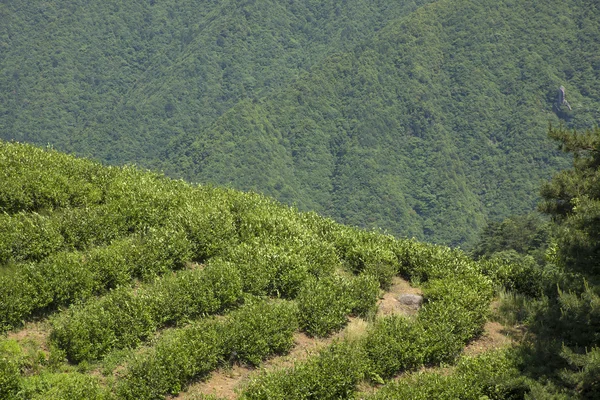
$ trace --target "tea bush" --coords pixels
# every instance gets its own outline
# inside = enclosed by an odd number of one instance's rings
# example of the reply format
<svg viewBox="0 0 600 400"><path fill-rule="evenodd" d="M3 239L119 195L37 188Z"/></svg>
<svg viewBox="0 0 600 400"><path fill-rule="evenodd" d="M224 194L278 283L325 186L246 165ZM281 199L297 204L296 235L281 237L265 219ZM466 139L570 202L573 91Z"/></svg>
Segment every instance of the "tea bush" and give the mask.
<svg viewBox="0 0 600 400"><path fill-rule="evenodd" d="M292 346L295 327L295 307L290 303L279 301L273 303L257 302L246 305L238 311L231 313L224 321L210 320L202 320L185 327L169 331L159 338L155 346L137 356L130 363L124 376L117 384L117 397L125 399L149 399L162 398L167 394L176 394L192 379L204 376L217 367L220 361L238 359L255 365L270 355L285 352Z"/></svg>
<svg viewBox="0 0 600 400"><path fill-rule="evenodd" d="M380 291L380 286L377 277L367 274L361 274L351 279L348 284L348 296L351 307L351 314L360 317L365 318L375 311Z"/></svg>
<svg viewBox="0 0 600 400"><path fill-rule="evenodd" d="M251 380L245 389L240 398L244 400L280 400L303 399L338 399L349 398L353 393L358 382L366 375L367 361L361 348L347 342L335 342L334 344L324 349L316 356L311 358L305 362L297 363L292 370L282 370L264 373Z"/></svg>
<svg viewBox="0 0 600 400"><path fill-rule="evenodd" d="M68 359L74 362L96 359L114 347L133 347L154 332L157 325L153 317L151 308L147 304L153 300L145 296L135 295L132 291L126 288L119 288L95 302L74 306L64 313L60 314L52 320L53 328L51 336L53 342L59 347L65 350Z"/></svg>
<svg viewBox="0 0 600 400"><path fill-rule="evenodd" d="M169 222L183 230L193 245L193 260L202 262L216 256L224 254L228 249L233 247L239 243L235 222L235 216L230 210L231 195L223 190L197 187L189 189L180 193L183 203L180 207L173 209L169 217Z"/></svg>
<svg viewBox="0 0 600 400"><path fill-rule="evenodd" d="M21 324L23 320L33 312L36 308L36 288L22 273L10 273L5 275L0 275L0 332L5 332Z"/></svg>
<svg viewBox="0 0 600 400"><path fill-rule="evenodd" d="M324 337L341 328L347 323L347 318L352 310L352 305L349 301L347 286L347 281L340 277L335 276L318 279L314 278L308 279L298 295L297 300L299 311L300 326L308 335L315 336Z"/></svg>
<svg viewBox="0 0 600 400"><path fill-rule="evenodd" d="M153 228L144 233L135 237L129 245L128 249L118 249L117 252L126 255L127 263L132 266L131 276L145 281L149 281L170 271L182 269L193 257L194 253L194 243L190 240L185 232L178 228L166 226L162 228ZM123 241L123 246L128 246L127 241Z"/></svg>
<svg viewBox="0 0 600 400"><path fill-rule="evenodd" d="M237 360L256 366L269 355L287 353L294 344L293 334L298 328L298 312L294 303L281 301L269 303L270 302L259 301L245 306L238 310L232 312L229 316L228 320L223 326L223 331L225 355L229 355L229 361Z"/></svg>
<svg viewBox="0 0 600 400"><path fill-rule="evenodd" d="M319 279L312 277L306 280L298 295L297 300L300 316L300 326L307 334L314 336L325 337L346 325L349 315L365 317L370 311L374 310L379 296L379 284L376 278L370 275L363 275L347 278L335 275L330 275Z"/></svg>
<svg viewBox="0 0 600 400"><path fill-rule="evenodd" d="M436 372L424 373L414 373L396 382L385 385L373 395L366 396L367 400L413 399L418 400L441 399L463 399L467 400L524 398L526 386L519 376L519 372L509 356L503 351L488 352L475 357L465 357L459 361L455 370L450 374Z"/></svg>
<svg viewBox="0 0 600 400"><path fill-rule="evenodd" d="M23 380L23 387L14 400L109 400L113 398L111 394L106 388L102 387L98 379L92 376L79 373L72 372L70 373L45 373L40 375L29 377Z"/></svg>
<svg viewBox="0 0 600 400"><path fill-rule="evenodd" d="M95 162L79 159L48 149L41 149L30 145L18 143L10 143L2 141L0 145L0 212L15 213L21 211L32 211L49 210L67 207L76 207L93 205L103 202L103 189L116 172L116 168L105 167Z"/></svg>
<svg viewBox="0 0 600 400"><path fill-rule="evenodd" d="M393 237L374 232L363 231L355 228L345 227L339 227L330 238L334 244L342 261L347 268L356 274L362 272L372 275L377 277L382 288L386 288L390 285L392 278L400 272L400 265L398 257L395 251L396 243Z"/></svg>
<svg viewBox="0 0 600 400"><path fill-rule="evenodd" d="M191 255L191 245L181 231L166 228L161 230L151 230L147 234L134 236L115 241L109 246L94 248L84 252L57 252L36 264L30 263L18 265L14 272L6 276L0 277L0 301L7 306L0 309L0 326L5 330L17 326L36 311L50 310L76 302L83 301L120 285L130 285L133 278L151 279L170 270L182 268Z"/></svg>
<svg viewBox="0 0 600 400"><path fill-rule="evenodd" d="M282 243L274 243L267 239L255 239L249 242L245 242L230 251L226 258L237 265L242 273L244 285L244 291L256 295L267 295L286 298L295 298L304 283L310 276L325 276L331 274L339 263L332 248L310 237L300 239L292 238Z"/></svg>
<svg viewBox="0 0 600 400"><path fill-rule="evenodd" d="M169 331L161 337L155 346L131 360L124 376L117 384L116 391L119 399L154 399L163 398L167 394L177 394L191 378L204 376L217 367L223 353L222 342L222 337L216 321L210 320L197 323L185 328Z"/></svg>
<svg viewBox="0 0 600 400"><path fill-rule="evenodd" d="M202 315L211 315L235 307L240 302L242 295L242 280L238 269L233 264L219 260L212 260L202 269L185 271L166 277L150 286L139 290L140 295L147 294L148 302L147 307L153 307L153 315L159 326L164 326L170 324L179 324Z"/></svg>
<svg viewBox="0 0 600 400"><path fill-rule="evenodd" d="M168 324L181 323L189 319L218 312L236 305L241 297L241 281L238 271L233 265L223 262L214 262L202 269L188 270L163 278L148 286L135 290L128 288L120 288L97 300L74 306L54 319L52 337L54 342L67 353L68 359L75 362L98 359L111 349L134 347L144 340L157 329Z"/></svg>
<svg viewBox="0 0 600 400"><path fill-rule="evenodd" d="M378 382L404 371L422 366L454 361L467 342L481 332L493 293L491 279L483 275L478 264L465 256L453 259L455 252L441 246L423 245L410 241L400 241L395 245L389 245L388 249L398 257L398 270L407 277L422 283L426 301L416 318L409 319L398 316L385 317L376 321L364 338L357 341L343 341L343 345L353 349L350 353L340 354L327 368L342 366L349 371L349 378L337 380L335 371L310 367L318 364L319 356L297 364L291 369L262 374L251 382L242 395L243 399L258 399L349 398L354 394L359 377L366 377ZM351 293L352 281L359 282L361 276L349 280L335 276L321 279L309 279L298 295L301 327L312 333L323 335L344 325L351 300L336 302ZM341 385L336 388L329 386L338 381ZM348 365L355 361L355 369ZM354 254L349 249L345 254Z"/></svg>
<svg viewBox="0 0 600 400"><path fill-rule="evenodd" d="M27 261L38 261L59 250L64 247L64 239L60 231L59 226L55 218L53 218L34 213L18 213L13 215L5 214L0 214L0 265L10 261L14 262Z"/></svg>
<svg viewBox="0 0 600 400"><path fill-rule="evenodd" d="M0 399L13 399L21 388L20 373L20 366L19 359L21 350L16 342L7 340L0 340Z"/></svg>
<svg viewBox="0 0 600 400"><path fill-rule="evenodd" d="M370 362L369 372L375 377L384 378L390 378L400 371L412 369L424 363L424 332L419 325L413 323L402 316L390 316L377 320L369 330L364 340L363 346Z"/></svg>

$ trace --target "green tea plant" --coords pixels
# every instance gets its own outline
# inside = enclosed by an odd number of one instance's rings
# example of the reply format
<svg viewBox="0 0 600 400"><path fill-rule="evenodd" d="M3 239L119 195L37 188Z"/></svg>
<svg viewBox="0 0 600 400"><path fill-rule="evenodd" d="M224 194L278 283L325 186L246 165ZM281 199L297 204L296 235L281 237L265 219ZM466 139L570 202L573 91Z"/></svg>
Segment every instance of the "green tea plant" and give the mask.
<svg viewBox="0 0 600 400"><path fill-rule="evenodd" d="M36 400L109 400L114 399L109 390L101 385L98 378L85 374L73 372L67 373L45 373L23 379L23 386L14 400L23 400L27 399Z"/></svg>
<svg viewBox="0 0 600 400"><path fill-rule="evenodd" d="M191 256L191 244L182 232L172 229L150 230L146 235L138 235L115 241L108 246L94 248L84 252L77 251L71 252L66 251L54 253L39 263L28 263L17 266L13 272L0 277L0 300L3 306L0 310L0 326L4 331L16 326L36 312L55 309L59 306L65 306L75 302L82 301L120 285L130 285L133 278L151 279L168 271L182 268Z"/></svg>
<svg viewBox="0 0 600 400"><path fill-rule="evenodd" d="M253 302L230 314L225 321L211 320L201 320L183 328L171 330L159 338L157 343L145 352L140 354L130 362L124 375L117 383L116 389L117 397L125 399L149 399L162 398L167 394L176 394L192 379L206 376L223 360L237 360L257 364L269 355L285 352L293 345L293 334L297 326L295 324L296 314L294 305L283 301L273 303Z"/></svg>
<svg viewBox="0 0 600 400"><path fill-rule="evenodd" d="M21 351L18 345L14 342L4 340L0 340L0 399L13 399L21 388L20 373L20 365L19 358Z"/></svg>
<svg viewBox="0 0 600 400"><path fill-rule="evenodd" d="M504 351L496 351L473 357L465 357L460 359L455 369L449 374L437 372L421 373L414 373L402 378L397 382L389 383L380 388L375 394L363 397L370 400L414 399L418 400L439 399L463 399L470 400L522 398L526 391L526 387L522 379L519 379L519 372L510 356Z"/></svg>
<svg viewBox="0 0 600 400"><path fill-rule="evenodd" d="M0 141L0 169L2 173L0 181L0 212L14 213L22 211L32 211L51 210L69 207L81 207L99 204L104 201L104 190L116 172L117 168L109 168L95 162L79 159L48 149L41 149L30 145L18 143L12 143Z"/></svg>
<svg viewBox="0 0 600 400"><path fill-rule="evenodd" d="M241 280L237 269L229 263L217 261L208 265L204 269L185 270L135 290L124 287L113 291L97 300L74 306L54 319L52 337L54 342L65 351L69 360L76 362L99 359L111 349L135 347L160 327L171 324L182 323L198 316L214 314L237 305L241 297Z"/></svg>
<svg viewBox="0 0 600 400"><path fill-rule="evenodd" d="M335 342L334 344L324 349L316 356L312 357L306 362L298 363L290 370L278 370L270 372L264 372L251 380L241 395L241 399L248 400L277 400L300 399L338 399L349 398L354 391L357 383L365 376L367 363L366 358L361 348L347 342Z"/></svg>
<svg viewBox="0 0 600 400"><path fill-rule="evenodd" d="M400 371L412 369L423 364L425 359L424 350L425 345L423 336L425 332L422 327L402 316L390 316L390 317L378 319L370 328L364 340L363 346L370 363L369 368L370 378L377 380L390 378Z"/></svg>
<svg viewBox="0 0 600 400"><path fill-rule="evenodd" d="M231 250L225 258L236 264L242 273L245 292L257 295L267 295L286 298L295 298L303 284L309 277L326 276L332 273L339 264L339 261L332 249L327 243L323 243L308 235L300 238L290 238L281 243L275 243L269 239L256 239L242 243Z"/></svg>
<svg viewBox="0 0 600 400"><path fill-rule="evenodd" d="M312 336L317 336L324 337L341 328L347 323L347 319L352 310L352 306L349 301L347 286L347 281L340 277L334 276L320 279L314 278L307 280L299 294L297 299L300 316L300 325L305 332Z"/></svg>
<svg viewBox="0 0 600 400"><path fill-rule="evenodd" d="M59 250L64 247L64 238L60 231L60 226L55 218L35 213L24 213L20 212L15 214L0 214L0 265L10 262L33 261L38 261Z"/></svg>
<svg viewBox="0 0 600 400"><path fill-rule="evenodd" d="M295 303L281 301L270 303L259 301L246 305L240 309L232 312L228 317L227 322L222 325L224 341L224 354L229 356L230 361L238 360L257 367L267 356L277 354L286 354L294 344L293 334L298 328L298 312Z"/></svg>

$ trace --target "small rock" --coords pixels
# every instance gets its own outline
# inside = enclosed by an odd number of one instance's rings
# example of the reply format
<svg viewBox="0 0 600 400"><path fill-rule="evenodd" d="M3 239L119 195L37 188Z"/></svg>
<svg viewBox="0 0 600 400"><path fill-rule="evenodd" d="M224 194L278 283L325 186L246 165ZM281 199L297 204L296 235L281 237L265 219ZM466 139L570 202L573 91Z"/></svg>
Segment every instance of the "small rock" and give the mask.
<svg viewBox="0 0 600 400"><path fill-rule="evenodd" d="M416 308L418 308L422 305L423 301L423 297L419 295L413 294L403 294L405 295L400 295L397 299L401 304L409 306Z"/></svg>

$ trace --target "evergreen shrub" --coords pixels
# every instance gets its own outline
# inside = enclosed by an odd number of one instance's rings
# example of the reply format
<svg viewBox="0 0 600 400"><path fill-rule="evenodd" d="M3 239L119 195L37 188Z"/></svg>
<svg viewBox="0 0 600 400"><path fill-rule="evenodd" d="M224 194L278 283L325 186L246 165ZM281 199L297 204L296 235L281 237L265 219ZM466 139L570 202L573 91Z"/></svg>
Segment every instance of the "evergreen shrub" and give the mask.
<svg viewBox="0 0 600 400"><path fill-rule="evenodd" d="M378 319L368 332L364 340L363 346L370 362L369 372L376 378L389 378L395 375L400 371L412 369L423 364L424 360L424 333L420 326L402 316L396 315Z"/></svg>
<svg viewBox="0 0 600 400"><path fill-rule="evenodd" d="M248 400L278 400L301 399L332 399L350 398L357 384L365 375L368 366L368 362L362 348L347 342L336 342L323 350L317 355L304 362L296 364L292 370L281 370L273 372L265 372L252 380L241 395L241 399Z"/></svg>
<svg viewBox="0 0 600 400"><path fill-rule="evenodd" d="M212 320L205 320L185 328L166 332L159 340L155 346L131 360L124 376L118 383L116 389L118 399L153 399L164 398L165 394L177 394L191 378L206 376L211 371L216 368L223 354L223 344L221 332L216 321Z"/></svg>
<svg viewBox="0 0 600 400"><path fill-rule="evenodd" d="M308 279L300 291L297 298L299 313L300 327L308 334L312 336L324 337L341 328L347 323L347 319L352 310L352 305L349 299L347 287L347 281L343 278L336 276L332 276L319 279L313 278Z"/></svg>
<svg viewBox="0 0 600 400"><path fill-rule="evenodd" d="M135 347L157 329L170 324L183 323L189 319L204 315L214 314L236 305L241 297L241 280L237 270L232 264L217 261L209 264L203 269L185 270L159 280L150 285L135 290L125 287L114 290L105 296L82 305L76 305L54 319L52 337L56 344L67 352L68 359L75 362L98 359L114 348L122 348Z"/></svg>
<svg viewBox="0 0 600 400"><path fill-rule="evenodd" d="M256 366L269 355L287 353L294 344L293 334L298 328L298 312L294 303L283 301L270 302L258 301L249 304L229 314L228 320L223 326L223 335L225 342L225 354L231 360L237 360Z"/></svg>
<svg viewBox="0 0 600 400"><path fill-rule="evenodd" d="M18 213L13 215L5 214L0 214L0 265L10 261L14 262L27 261L38 261L59 250L64 246L64 239L60 231L59 226L55 218L50 217L34 213Z"/></svg>

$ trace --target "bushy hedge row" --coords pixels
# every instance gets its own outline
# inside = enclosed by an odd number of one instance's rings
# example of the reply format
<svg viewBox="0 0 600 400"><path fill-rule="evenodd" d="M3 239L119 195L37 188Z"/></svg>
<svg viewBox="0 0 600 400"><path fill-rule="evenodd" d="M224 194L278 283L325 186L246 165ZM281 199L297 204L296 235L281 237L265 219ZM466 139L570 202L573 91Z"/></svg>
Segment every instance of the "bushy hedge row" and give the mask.
<svg viewBox="0 0 600 400"><path fill-rule="evenodd" d="M162 274L169 270L180 269L191 257L192 246L183 232L170 229L150 230L147 234L134 236L113 242L110 246L96 248L83 252L62 252L56 253L36 264L29 263L20 265L12 272L0 276L0 330L4 331L15 327L34 313L85 300L97 294L101 294L120 285L129 285L133 278L149 279Z"/></svg>
<svg viewBox="0 0 600 400"><path fill-rule="evenodd" d="M13 399L21 388L20 373L20 364L19 360L21 351L17 343L13 341L5 340L0 340L0 399Z"/></svg>
<svg viewBox="0 0 600 400"><path fill-rule="evenodd" d="M244 285L244 276L237 265L214 257L203 269L178 272L174 275L165 277L148 286L136 289L122 288L96 300L74 306L54 319L53 337L58 346L65 350L69 359L74 362L98 359L114 348L135 347L159 327L179 323L203 315L210 315L234 306L241 298ZM375 307L379 292L379 286L376 278L366 275L344 278L331 275L317 278L313 275L304 276L297 284L302 286L298 299L301 328L311 335L325 336L346 325L348 315L364 316ZM264 266L278 268L294 259L295 254L275 253L274 261L270 264L259 259L258 271ZM302 258L297 265L306 268Z"/></svg>
<svg viewBox="0 0 600 400"><path fill-rule="evenodd" d="M69 373L45 373L36 376L28 377L22 380L22 387L17 396L13 400L110 400L114 398L108 389L102 386L98 378L81 373L71 372Z"/></svg>
<svg viewBox="0 0 600 400"><path fill-rule="evenodd" d="M60 227L56 218L52 218L35 213L18 213L13 215L5 214L0 214L0 265L10 262L19 262L29 260L34 261L38 261L46 257L50 254L64 248L64 238L60 231Z"/></svg>
<svg viewBox="0 0 600 400"><path fill-rule="evenodd" d="M104 201L105 189L107 185L113 178L118 169L103 166L98 163L73 157L54 151L41 149L31 145L0 141L0 212L14 213L21 211L30 211L49 210L66 207L90 206Z"/></svg>
<svg viewBox="0 0 600 400"><path fill-rule="evenodd" d="M351 271L357 274L362 272L377 277L382 288L386 289L390 284L393 277L401 273L401 265L398 254L401 242L391 236L372 231L364 231L354 228L338 225L327 228L323 233L327 240L333 243L340 258L346 267ZM321 225L327 226L326 221L322 221Z"/></svg>
<svg viewBox="0 0 600 400"><path fill-rule="evenodd" d="M421 308L416 319L409 319L399 316L390 316L377 320L362 339L355 343L345 342L338 344L290 370L264 374L252 381L242 396L246 399L294 399L317 398L328 399L349 398L354 391L359 380L367 378L377 382L407 370L413 369L425 364L430 365L451 361L460 353L466 342L482 331L493 292L491 280L482 274L478 265L467 257L460 254L458 259L453 258L456 252L440 246L423 245L410 241L399 241L394 244L387 243L389 251L394 253L400 263L394 267L422 284L427 303ZM330 379L345 374L349 378L344 380ZM325 361L335 353L335 361ZM385 258L392 264L392 257L388 254ZM358 253L358 260L364 258ZM313 397L313 390L319 393ZM315 290L313 297L318 296ZM299 303L303 296L299 295ZM347 349L340 352L339 348Z"/></svg>
<svg viewBox="0 0 600 400"><path fill-rule="evenodd" d="M293 237L279 244L276 240L262 239L256 238L243 243L232 249L224 258L236 264L242 274L245 292L260 296L264 295L287 298L294 298L306 280L310 277L330 275L340 263L331 246L310 236L304 235L304 237Z"/></svg>
<svg viewBox="0 0 600 400"><path fill-rule="evenodd" d="M387 384L374 394L365 398L369 400L384 400L407 399L421 400L440 399L462 399L467 400L523 398L527 388L523 380L519 378L520 374L511 358L503 351L487 352L475 357L465 357L459 361L455 370L452 374L434 373L415 373L396 382Z"/></svg>
<svg viewBox="0 0 600 400"><path fill-rule="evenodd" d="M74 362L98 359L112 349L134 347L159 328L171 324L180 323L199 316L214 314L232 307L240 301L242 294L242 282L238 270L232 264L220 261L210 263L202 269L180 271L173 275L165 277L148 286L134 290L130 288L120 288L96 300L75 306L53 319L52 339L58 346L66 351L68 359Z"/></svg>
<svg viewBox="0 0 600 400"><path fill-rule="evenodd" d="M234 312L225 320L203 320L187 327L171 331L162 336L155 346L131 361L126 372L117 385L117 397L123 399L151 399L162 398L167 394L176 394L193 378L206 375L218 366L219 362L238 359L255 365L269 355L288 352L293 344L293 334L297 329L296 309L293 303L279 301L272 303L257 302L249 304Z"/></svg>
<svg viewBox="0 0 600 400"><path fill-rule="evenodd" d="M379 293L378 279L370 275L361 275L356 277L348 278L332 275L320 279L312 278L306 280L297 298L300 314L300 324L302 329L311 336L327 336L345 326L349 315L353 315L365 317L369 312L375 308Z"/></svg>
<svg viewBox="0 0 600 400"><path fill-rule="evenodd" d="M349 342L335 342L334 344L324 349L316 356L310 358L307 362L298 363L291 369L287 369L264 372L252 380L242 394L240 399L247 400L280 400L303 399L317 399L321 400L350 398L354 391L357 384L365 375L367 362L361 347Z"/></svg>

